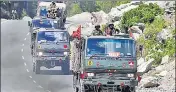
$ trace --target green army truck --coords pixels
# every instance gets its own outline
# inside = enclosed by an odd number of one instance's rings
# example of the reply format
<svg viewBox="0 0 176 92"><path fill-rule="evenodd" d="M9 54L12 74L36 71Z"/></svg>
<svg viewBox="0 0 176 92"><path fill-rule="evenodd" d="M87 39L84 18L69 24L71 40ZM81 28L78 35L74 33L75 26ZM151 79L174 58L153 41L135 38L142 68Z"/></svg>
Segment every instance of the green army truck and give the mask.
<svg viewBox="0 0 176 92"><path fill-rule="evenodd" d="M124 35L104 36L97 36L81 37L81 39L80 40L76 38L73 39L73 43L72 50L73 50L72 57L72 63L73 81L73 85L75 92L136 92L134 88L138 85L137 74L136 45L135 40L129 37L129 35L123 34Z"/></svg>

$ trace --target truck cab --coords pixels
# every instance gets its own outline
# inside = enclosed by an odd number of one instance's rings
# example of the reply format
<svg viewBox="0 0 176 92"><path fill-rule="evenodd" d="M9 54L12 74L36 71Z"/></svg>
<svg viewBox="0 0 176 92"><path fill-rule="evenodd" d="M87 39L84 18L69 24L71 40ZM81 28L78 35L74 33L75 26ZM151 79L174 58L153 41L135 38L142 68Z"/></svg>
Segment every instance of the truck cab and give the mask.
<svg viewBox="0 0 176 92"><path fill-rule="evenodd" d="M60 29L65 27L61 27L60 22L60 20L58 19L52 19L44 17L34 17L34 18L31 23L29 21L28 25L30 29L29 28L30 32L31 32L36 29L41 28L51 28Z"/></svg>
<svg viewBox="0 0 176 92"><path fill-rule="evenodd" d="M88 92L95 91L95 88L99 92L105 91L112 92L135 92L135 88L138 84L137 75L137 70L136 49L135 40L129 37L129 35L115 35L113 36L96 36L84 37L81 42L81 47L75 47L77 48L81 48L80 53L81 54L80 63L76 64L79 66L75 66L79 69L75 69L76 72L72 73L74 74L73 80L74 78L74 87L76 90L76 92Z"/></svg>
<svg viewBox="0 0 176 92"><path fill-rule="evenodd" d="M36 74L40 74L40 67L44 66L45 67L49 69L58 66L62 67L60 68L62 69L57 71L64 75L65 75L69 74L70 70L69 68L70 64L69 65L70 57L69 59L70 48L69 33L65 30L50 28L40 28L33 31L31 38L31 50L33 61L33 70Z"/></svg>
<svg viewBox="0 0 176 92"><path fill-rule="evenodd" d="M51 6L49 6L53 3L51 2L39 2L37 10L37 16L41 16L48 17L48 13L49 15L52 14L54 13L49 13L50 10L51 12L50 8L51 10ZM56 8L55 9L57 10L54 10L56 14L57 15L53 18L55 19L56 17L62 19L62 22L63 20L65 24L67 13L66 9L66 5L63 1L62 3L54 3L56 4Z"/></svg>

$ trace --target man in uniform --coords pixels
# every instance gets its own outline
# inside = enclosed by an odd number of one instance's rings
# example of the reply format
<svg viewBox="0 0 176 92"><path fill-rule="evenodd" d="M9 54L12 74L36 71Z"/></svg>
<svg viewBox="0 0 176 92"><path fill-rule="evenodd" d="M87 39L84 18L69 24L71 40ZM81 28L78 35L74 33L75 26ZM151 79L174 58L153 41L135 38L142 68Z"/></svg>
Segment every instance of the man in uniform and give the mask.
<svg viewBox="0 0 176 92"><path fill-rule="evenodd" d="M105 31L105 35L108 36L108 35L111 36L114 34L118 34L119 32L118 31L120 30L116 30L114 27L114 24L109 24Z"/></svg>
<svg viewBox="0 0 176 92"><path fill-rule="evenodd" d="M95 28L95 30L93 30L92 35L94 36L99 35L103 35L103 33L100 29L100 25L96 25Z"/></svg>
<svg viewBox="0 0 176 92"><path fill-rule="evenodd" d="M49 15L49 17L55 18L56 16L56 11L57 11L56 7L56 3L52 1L52 3L51 3L48 11Z"/></svg>

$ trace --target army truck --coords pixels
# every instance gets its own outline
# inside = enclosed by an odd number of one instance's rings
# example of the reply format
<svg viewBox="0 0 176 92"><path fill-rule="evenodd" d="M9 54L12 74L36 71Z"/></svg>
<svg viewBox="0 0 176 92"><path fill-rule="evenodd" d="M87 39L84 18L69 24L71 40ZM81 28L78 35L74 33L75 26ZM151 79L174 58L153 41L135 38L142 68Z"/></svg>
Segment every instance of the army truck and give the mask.
<svg viewBox="0 0 176 92"><path fill-rule="evenodd" d="M39 16L37 16L33 18L32 21L33 22L28 22L29 29L30 33L34 31L33 30L40 28L50 28L61 29L65 29L64 25L61 24L60 21L61 23L60 19L52 19L45 17Z"/></svg>
<svg viewBox="0 0 176 92"><path fill-rule="evenodd" d="M72 49L74 50L72 54L72 63L73 81L73 85L75 92L127 92L135 92L135 88L138 84L137 75L137 66L135 41L126 34L121 35L119 34L120 35L108 36L93 36L85 37L87 36L78 37L81 35L73 37L73 45Z"/></svg>
<svg viewBox="0 0 176 92"><path fill-rule="evenodd" d="M49 68L47 69L53 68L57 66L61 66L61 70L58 70L58 73L61 75L68 75L70 72L70 60L69 56L70 51L69 34L67 31L67 30L56 29L52 28L39 28L34 30L31 36L31 50L33 62L33 70L36 74L40 74L40 67L45 66L43 67Z"/></svg>
<svg viewBox="0 0 176 92"><path fill-rule="evenodd" d="M67 13L66 8L66 4L64 2L62 3L48 2L39 2L37 10L37 16L42 16L54 19L59 18L62 23L63 21L63 25L66 21ZM54 3L55 5L53 8L52 4Z"/></svg>

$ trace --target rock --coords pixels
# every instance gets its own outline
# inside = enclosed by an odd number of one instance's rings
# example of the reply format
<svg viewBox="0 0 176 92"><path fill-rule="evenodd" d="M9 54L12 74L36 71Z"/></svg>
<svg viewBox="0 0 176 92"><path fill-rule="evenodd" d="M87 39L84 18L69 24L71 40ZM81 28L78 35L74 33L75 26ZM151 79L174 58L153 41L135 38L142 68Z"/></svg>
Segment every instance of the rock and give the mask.
<svg viewBox="0 0 176 92"><path fill-rule="evenodd" d="M110 12L108 14L111 19L112 20L116 21L120 21L121 17L124 15L122 14L130 10L138 7L138 5L132 5L132 3L126 3L128 4L123 4L114 8L112 8Z"/></svg>
<svg viewBox="0 0 176 92"><path fill-rule="evenodd" d="M163 69L163 66L159 65L161 66L157 66L155 69L155 70L160 71L164 70Z"/></svg>
<svg viewBox="0 0 176 92"><path fill-rule="evenodd" d="M141 4L141 1L131 1L131 5L137 5Z"/></svg>
<svg viewBox="0 0 176 92"><path fill-rule="evenodd" d="M162 71L160 74L156 74L156 75L164 77L164 75L165 77L168 72L166 71Z"/></svg>
<svg viewBox="0 0 176 92"><path fill-rule="evenodd" d="M145 28L145 24L143 23L138 23L135 25L139 27L139 28L142 32L142 34Z"/></svg>
<svg viewBox="0 0 176 92"><path fill-rule="evenodd" d="M100 10L102 11L97 12L93 12L93 13L96 17L97 19L96 24L100 24L100 25L108 23L109 19L108 13L107 15L104 11Z"/></svg>
<svg viewBox="0 0 176 92"><path fill-rule="evenodd" d="M171 30L165 29L162 30L162 31L157 34L157 39L158 41L165 40L169 37L173 36L169 34L171 34Z"/></svg>
<svg viewBox="0 0 176 92"><path fill-rule="evenodd" d="M161 64L163 65L164 64L168 63L169 59L169 56L167 55L163 57L162 60Z"/></svg>
<svg viewBox="0 0 176 92"><path fill-rule="evenodd" d="M137 60L137 66L139 66L144 63L145 63L144 60L144 58L139 58L141 59Z"/></svg>
<svg viewBox="0 0 176 92"><path fill-rule="evenodd" d="M132 26L131 29L132 33L135 33L142 34L142 30L138 28L140 27L138 26Z"/></svg>
<svg viewBox="0 0 176 92"><path fill-rule="evenodd" d="M78 21L78 18L80 23L84 22L83 23L87 22L91 22L91 17L92 17L91 13L87 12L82 12L84 13L74 15L74 16L66 18L68 19L66 20L74 21ZM86 22L85 20L86 18ZM82 21L80 21L81 19Z"/></svg>
<svg viewBox="0 0 176 92"><path fill-rule="evenodd" d="M158 87L160 85L157 83L147 82L149 83L144 84L144 86L142 87L147 88Z"/></svg>
<svg viewBox="0 0 176 92"><path fill-rule="evenodd" d="M151 68L153 60L154 61L153 57L152 59L148 59L150 60L142 64L138 67L138 72L145 73L149 71Z"/></svg>

